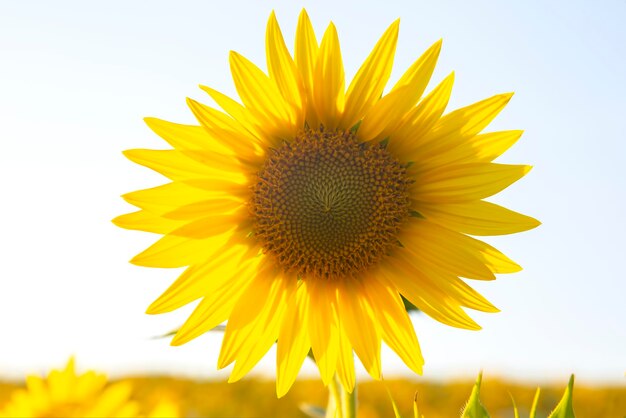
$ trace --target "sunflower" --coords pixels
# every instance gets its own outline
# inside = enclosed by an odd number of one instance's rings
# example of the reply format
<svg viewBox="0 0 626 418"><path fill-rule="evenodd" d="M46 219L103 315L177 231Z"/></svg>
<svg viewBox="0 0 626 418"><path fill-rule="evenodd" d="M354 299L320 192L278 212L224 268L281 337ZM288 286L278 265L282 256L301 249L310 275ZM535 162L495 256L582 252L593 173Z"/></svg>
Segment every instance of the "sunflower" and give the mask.
<svg viewBox="0 0 626 418"><path fill-rule="evenodd" d="M132 388L128 382L122 382L107 386L107 377L91 370L81 375L76 375L74 358L70 358L64 370L52 370L46 379L38 376L28 376L26 380L26 389L18 390L12 394L11 399L0 411L0 417L30 417L34 418L55 417L133 417L138 416L138 403L129 400Z"/></svg>
<svg viewBox="0 0 626 418"><path fill-rule="evenodd" d="M512 94L501 94L443 115L453 85L453 73L422 98L438 58L441 41L430 47L386 94L382 95L391 73L400 21L391 23L346 89L337 28L330 22L319 45L307 14L303 9L298 22L293 57L286 46L274 13L269 18L266 34L267 74L237 52L230 52L230 66L240 103L209 87L201 86L222 110L188 99L188 104L200 126L178 124L148 117L146 124L174 148L166 150L135 149L124 152L130 160L157 171L171 180L168 184L127 194L122 197L141 210L115 218L117 226L164 235L154 244L131 260L136 265L165 268L187 267L180 276L146 311L150 314L164 313L202 299L174 337L171 345L183 344L228 320L217 365L220 369L235 362L229 381L239 381L277 342L277 395L286 394L311 349L325 385L335 377L351 392L355 383L353 351L373 378L381 378L381 341L385 342L415 373L422 373L423 360L415 333L401 296L435 319L458 328L480 329L462 307L494 313L497 309L461 279L494 280L494 273L513 273L521 268L492 246L469 236L509 234L537 227L538 221L483 200L507 187L530 171L528 166L492 163L520 137L521 130L479 134L510 100Z"/></svg>

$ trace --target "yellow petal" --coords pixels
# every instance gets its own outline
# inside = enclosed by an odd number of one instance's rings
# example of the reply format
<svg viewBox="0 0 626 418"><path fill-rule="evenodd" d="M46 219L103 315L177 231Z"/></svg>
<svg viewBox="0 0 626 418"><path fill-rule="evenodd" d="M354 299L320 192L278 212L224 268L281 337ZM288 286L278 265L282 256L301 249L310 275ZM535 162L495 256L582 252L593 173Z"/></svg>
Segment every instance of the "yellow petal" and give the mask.
<svg viewBox="0 0 626 418"><path fill-rule="evenodd" d="M181 153L190 158L200 163L208 166L216 170L227 172L229 173L229 178L235 179L242 176L256 175L262 160L255 156L251 159L246 159L241 155L232 155L224 154L202 150L197 150L182 150Z"/></svg>
<svg viewBox="0 0 626 418"><path fill-rule="evenodd" d="M434 319L447 325L460 328L474 330L478 330L482 328L466 314L461 308L458 302L453 299L447 294L436 287L430 286L428 281L424 280L420 272L414 268L412 263L410 262L400 253L392 259L383 261L379 274L380 274L395 285L401 294L413 304L425 313Z"/></svg>
<svg viewBox="0 0 626 418"><path fill-rule="evenodd" d="M185 149L202 149L212 151L223 152L227 150L224 146L217 141L204 129L200 126L185 125L173 123L155 118L145 118L144 120L148 127L175 148L180 150Z"/></svg>
<svg viewBox="0 0 626 418"><path fill-rule="evenodd" d="M381 339L380 331L377 324L374 319L375 314L362 283L354 279L345 279L338 288L338 307L340 321L343 328L348 336L356 354L359 358L370 375L375 379L381 379L381 365L380 361Z"/></svg>
<svg viewBox="0 0 626 418"><path fill-rule="evenodd" d="M198 239L202 239L225 233L233 229L249 217L248 208L243 208L231 214L226 214L206 216L202 218L192 221L172 231L169 235Z"/></svg>
<svg viewBox="0 0 626 418"><path fill-rule="evenodd" d="M242 184L227 180L215 178L197 178L199 179L194 179L182 181L185 185L204 190L211 193L211 197L218 198L224 198L247 199L250 195L250 189L246 183Z"/></svg>
<svg viewBox="0 0 626 418"><path fill-rule="evenodd" d="M175 150L162 150L135 149L123 151L124 155L130 160L136 163L152 169L175 181L203 177L211 177L224 178L242 182L245 181L245 177L237 174L216 169L208 165L202 164L191 158L183 152Z"/></svg>
<svg viewBox="0 0 626 418"><path fill-rule="evenodd" d="M207 216L207 214L211 214L218 215L232 212L238 209L241 209L244 202L240 200L228 199L223 198L219 199L210 199L185 205L179 207L162 215L165 219L178 221L183 220L192 220Z"/></svg>
<svg viewBox="0 0 626 418"><path fill-rule="evenodd" d="M230 237L229 233L217 236L211 237L204 239L195 239L184 237L169 235L165 235L151 246L133 258L130 262L136 265L148 267L171 268L176 268L201 263L212 256L214 249L220 248Z"/></svg>
<svg viewBox="0 0 626 418"><path fill-rule="evenodd" d="M324 34L315 67L313 93L313 102L318 119L320 123L330 130L337 128L339 120L344 108L344 100L345 76L339 42L335 26L331 21Z"/></svg>
<svg viewBox="0 0 626 418"><path fill-rule="evenodd" d="M454 304L485 312L500 312L497 308L458 277L442 268L438 268L434 265L423 262L416 257L413 249L405 247L401 250L397 250L397 255L405 265L405 270L410 271L410 276L412 280L419 280L419 285L434 290L436 294L446 295L446 299Z"/></svg>
<svg viewBox="0 0 626 418"><path fill-rule="evenodd" d="M420 160L420 164L426 169L444 165L477 162L490 162L502 154L516 142L521 136L524 131L518 130L512 130L476 135L471 137L454 147L440 154L425 158Z"/></svg>
<svg viewBox="0 0 626 418"><path fill-rule="evenodd" d="M200 88L206 92L221 108L250 132L262 144L272 144L271 139L267 137L262 125L262 121L258 121L255 117L251 109L247 109L242 105L229 97L209 87L201 85Z"/></svg>
<svg viewBox="0 0 626 418"><path fill-rule="evenodd" d="M437 62L441 50L442 40L440 39L430 47L414 62L393 87L391 91L407 86L413 86L418 93L415 102L420 98L429 82Z"/></svg>
<svg viewBox="0 0 626 418"><path fill-rule="evenodd" d="M277 396L280 398L286 394L294 382L311 346L306 326L309 314L308 299L306 292L306 287L302 285L298 287L295 297L287 301L287 310L279 332L277 344L277 376L276 384Z"/></svg>
<svg viewBox="0 0 626 418"><path fill-rule="evenodd" d="M205 200L215 197L212 193L178 182L174 182L151 188L145 189L129 193L122 196L127 202L140 208L159 215L162 215L178 208L178 207Z"/></svg>
<svg viewBox="0 0 626 418"><path fill-rule="evenodd" d="M232 153L238 156L242 156L247 159L252 159L261 152L254 146L258 139L248 132L240 123L219 111L196 101L188 98L187 103L196 118L211 137L218 138L221 144Z"/></svg>
<svg viewBox="0 0 626 418"><path fill-rule="evenodd" d="M319 48L309 17L304 8L300 14L298 21L296 32L294 55L296 64L301 75L306 94L306 120L309 126L316 127L319 123L316 116L313 104L314 76L315 69Z"/></svg>
<svg viewBox="0 0 626 418"><path fill-rule="evenodd" d="M294 136L297 132L297 115L284 100L276 84L255 65L244 57L233 51L230 52L230 64L234 82L238 93L242 101L248 109L254 109L262 113L267 119L271 123L277 128L282 128L281 135L288 136Z"/></svg>
<svg viewBox="0 0 626 418"><path fill-rule="evenodd" d="M523 130L512 130L510 131L502 131L477 135L468 140L466 144L471 148L471 152L468 153L467 159L476 159L480 161L491 161L501 155L513 145L516 143L523 133Z"/></svg>
<svg viewBox="0 0 626 418"><path fill-rule="evenodd" d="M379 100L390 75L393 63L398 36L399 26L399 19L392 23L379 40L370 54L360 68L351 83L346 94L345 105L345 109L342 120L342 127L346 129L350 128L360 120L370 109L375 102Z"/></svg>
<svg viewBox="0 0 626 418"><path fill-rule="evenodd" d="M421 139L415 152L415 161L419 161L426 158L452 149L462 143L469 138L479 133L495 118L511 99L513 93L506 93L493 96L489 98L456 110L442 117L428 133Z"/></svg>
<svg viewBox="0 0 626 418"><path fill-rule="evenodd" d="M363 286L366 291L374 313L373 317L379 324L383 339L392 350L397 353L409 368L418 374L422 374L422 369L424 361L414 329L400 296L393 286L381 278L376 278L372 276L367 277L367 283Z"/></svg>
<svg viewBox="0 0 626 418"><path fill-rule="evenodd" d="M387 148L405 161L416 161L413 153L419 141L436 123L443 113L448 103L454 81L454 73L451 73L436 87L414 108L399 122L395 128L391 129L389 134L390 138Z"/></svg>
<svg viewBox="0 0 626 418"><path fill-rule="evenodd" d="M216 271L211 280L203 292L203 299L181 327L171 341L171 345L176 346L182 345L211 330L229 318L237 301L253 277L260 261L258 258L245 261L234 267L229 271L224 271L223 275Z"/></svg>
<svg viewBox="0 0 626 418"><path fill-rule="evenodd" d="M414 200L421 202L442 203L463 203L483 199L499 192L518 180L530 171L531 167L526 165L510 165L491 163L468 163L441 167L422 173L417 177L418 181L411 187ZM416 163L416 170L420 170Z"/></svg>
<svg viewBox="0 0 626 418"><path fill-rule="evenodd" d="M144 210L138 211L119 216L112 220L114 224L122 228L133 230L138 230L161 234L166 234L178 228L185 223L179 220L167 219L152 213Z"/></svg>
<svg viewBox="0 0 626 418"><path fill-rule="evenodd" d="M476 291L468 285L461 279L457 277L450 277L443 281L440 287L458 301L461 306L484 312L493 313L500 312L500 310Z"/></svg>
<svg viewBox="0 0 626 418"><path fill-rule="evenodd" d="M429 221L416 219L407 224L401 239L407 250L414 252L418 258L422 259L430 265L434 263L440 266L449 268L452 274L470 278L490 280L494 275L485 273L480 266L484 266L494 273L510 273L520 271L521 267L493 247L481 241L440 226ZM460 270L464 273L455 273Z"/></svg>
<svg viewBox="0 0 626 418"><path fill-rule="evenodd" d="M426 88L436 64L441 47L441 41L438 41L425 52L405 73L394 87L391 92L375 103L364 117L358 131L359 138L364 141L375 139L383 139L391 133L389 127L395 126L418 101Z"/></svg>
<svg viewBox="0 0 626 418"><path fill-rule="evenodd" d="M236 303L237 309L233 310L233 315L229 320L218 360L218 368L223 368L227 366L237 359L238 351L245 343L245 339L237 337L246 331L248 335L252 332L250 326L256 318L262 317L266 302L271 298L275 298L278 294L282 295L282 286L284 278L271 260L264 257L260 264L257 267L255 275L249 280L243 293ZM251 301L254 297L255 301Z"/></svg>
<svg viewBox="0 0 626 418"><path fill-rule="evenodd" d="M336 289L332 283L321 283L317 280L308 280L303 282L309 298L308 332L311 340L311 348L324 385L328 385L335 373L339 351L338 347L337 308Z"/></svg>
<svg viewBox="0 0 626 418"><path fill-rule="evenodd" d="M338 346L339 352L337 366L337 375L345 390L352 394L356 381L354 365L354 356L352 347L348 337L340 322L338 329Z"/></svg>
<svg viewBox="0 0 626 418"><path fill-rule="evenodd" d="M274 12L272 12L268 21L266 33L266 54L269 74L271 79L275 82L281 93L283 98L293 109L297 117L295 124L298 127L303 127L304 123L304 105L305 101L304 92L304 87L295 63L286 46Z"/></svg>
<svg viewBox="0 0 626 418"><path fill-rule="evenodd" d="M206 295L217 291L222 286L227 285L241 268L241 257L243 252L241 247L223 247L210 252L211 257L201 264L194 265L186 269L170 287L149 306L146 313L151 314L158 314L172 311Z"/></svg>
<svg viewBox="0 0 626 418"><path fill-rule="evenodd" d="M218 367L222 368L234 360L236 361L228 382L233 382L240 379L258 362L274 343L278 337L280 326L283 320L288 300L294 297L296 278L291 276L286 276L273 267L268 271L260 273L243 293L239 299L228 321L220 354ZM260 305L259 300L263 301Z"/></svg>
<svg viewBox="0 0 626 418"><path fill-rule="evenodd" d="M475 279L484 280L494 280L495 276L486 264L481 254L473 249L470 242L471 238L447 229L433 223L419 219L408 222L400 239L405 248L412 253L417 261L443 273Z"/></svg>
<svg viewBox="0 0 626 418"><path fill-rule="evenodd" d="M450 229L467 234L482 236L511 234L528 230L536 227L541 223L533 218L492 203L481 200L464 203L448 204L420 203L419 212L428 219Z"/></svg>

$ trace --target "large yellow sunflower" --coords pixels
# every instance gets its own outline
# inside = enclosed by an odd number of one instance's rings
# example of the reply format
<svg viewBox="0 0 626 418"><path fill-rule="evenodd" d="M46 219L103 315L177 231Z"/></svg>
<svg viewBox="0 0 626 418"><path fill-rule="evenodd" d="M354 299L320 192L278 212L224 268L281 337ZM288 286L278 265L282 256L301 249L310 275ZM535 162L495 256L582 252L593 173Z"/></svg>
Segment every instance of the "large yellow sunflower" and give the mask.
<svg viewBox="0 0 626 418"><path fill-rule="evenodd" d="M159 172L173 181L164 185L127 194L123 197L141 210L114 219L118 226L164 235L156 243L132 259L133 264L151 267L189 267L148 309L148 314L166 313L201 298L200 303L174 337L172 345L181 345L228 320L217 367L235 363L229 381L241 379L277 341L277 392L280 397L289 390L310 348L326 385L336 375L350 392L355 385L353 350L373 378L381 378L381 339L415 372L422 373L423 360L415 333L400 295L434 318L457 328L480 329L462 307L493 313L498 310L461 279L494 280L494 274L520 271L520 267L496 249L468 235L495 235L519 232L539 225L536 220L482 200L504 189L530 171L528 166L491 163L520 137L521 130L479 134L510 100L511 94L498 95L443 115L454 82L452 73L422 98L436 63L442 42L436 42L410 67L387 94L382 94L391 72L400 21L392 22L345 90L343 63L335 25L330 23L319 45L305 10L299 17L293 57L287 48L273 12L266 31L267 74L235 51L230 54L230 66L241 104L209 87L201 87L223 110L187 100L200 126L182 125L147 117L148 126L175 149L163 150L136 149L124 152L129 159Z"/></svg>

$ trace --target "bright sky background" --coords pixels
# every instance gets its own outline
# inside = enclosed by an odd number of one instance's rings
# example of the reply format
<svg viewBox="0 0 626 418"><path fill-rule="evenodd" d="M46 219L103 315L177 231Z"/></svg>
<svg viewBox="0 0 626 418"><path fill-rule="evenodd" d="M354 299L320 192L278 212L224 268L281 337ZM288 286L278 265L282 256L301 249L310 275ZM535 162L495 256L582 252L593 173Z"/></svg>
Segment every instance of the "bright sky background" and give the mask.
<svg viewBox="0 0 626 418"><path fill-rule="evenodd" d="M185 123L195 123L185 104L185 96L212 103L196 85L207 84L232 95L234 90L228 67L228 50L237 50L265 69L264 30L271 9L275 9L288 45L292 45L299 10L306 6L319 38L331 18L337 25L349 80L387 26L400 16L401 30L392 82L434 41L444 38L442 54L430 88L454 69L456 81L449 110L500 92L516 91L513 101L488 129L526 129L523 138L499 161L535 165L528 176L492 200L542 220L543 226L528 233L488 240L525 267L522 273L500 277L496 282L472 284L503 311L498 314L470 313L485 328L480 333L449 328L421 314L413 318L426 360L425 379L475 375L481 369L489 376L503 375L530 382L565 381L572 371L580 383L608 381L623 384L626 367L626 280L623 274L626 227L626 131L624 121L626 86L626 3L622 1L532 1L516 2L429 0L226 2L103 1L4 1L0 3L0 258L0 316L1 320L0 375L17 378L63 364L69 355L76 354L79 365L116 373L161 372L224 378L215 369L221 333L208 334L184 346L172 349L166 340L150 339L179 325L191 311L191 306L168 315L148 316L143 311L177 276L177 271L134 267L126 261L153 242L156 236L115 228L109 219L132 210L118 195L165 182L161 177L124 159L120 151L131 148L167 148L142 122L144 115ZM383 365L386 375L410 374L397 357L386 350ZM274 376L273 352L254 370Z"/></svg>

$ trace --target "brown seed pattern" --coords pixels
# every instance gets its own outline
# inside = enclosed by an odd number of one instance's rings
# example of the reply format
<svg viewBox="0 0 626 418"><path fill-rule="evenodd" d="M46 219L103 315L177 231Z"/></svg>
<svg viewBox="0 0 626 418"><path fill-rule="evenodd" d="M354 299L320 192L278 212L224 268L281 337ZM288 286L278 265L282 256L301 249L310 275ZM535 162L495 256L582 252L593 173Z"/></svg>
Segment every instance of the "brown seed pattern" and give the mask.
<svg viewBox="0 0 626 418"><path fill-rule="evenodd" d="M278 149L270 150L263 167L258 173L249 207L254 219L254 232L265 253L274 257L285 270L295 272L301 277L340 278L361 272L380 260L397 241L397 235L402 223L409 214L408 188L410 181L403 166L380 144L359 143L354 133L347 131L327 131L322 129L304 131L292 141L283 143Z"/></svg>

